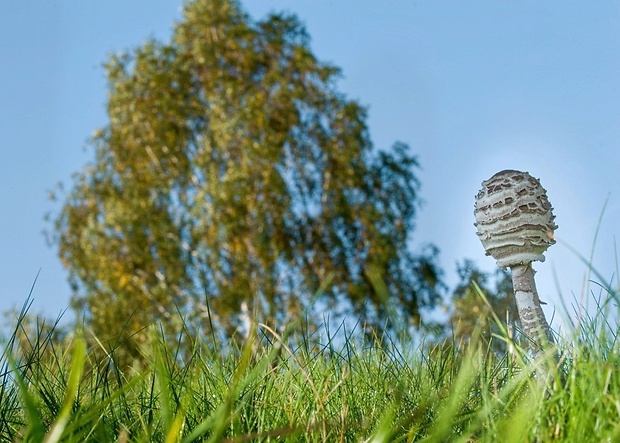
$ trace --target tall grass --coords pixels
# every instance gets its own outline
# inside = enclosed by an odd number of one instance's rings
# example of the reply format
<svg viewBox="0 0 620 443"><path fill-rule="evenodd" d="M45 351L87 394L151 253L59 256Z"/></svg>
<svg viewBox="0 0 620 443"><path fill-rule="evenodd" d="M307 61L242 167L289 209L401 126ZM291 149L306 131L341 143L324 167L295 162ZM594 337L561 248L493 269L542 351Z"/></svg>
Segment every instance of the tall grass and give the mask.
<svg viewBox="0 0 620 443"><path fill-rule="evenodd" d="M256 325L242 346L220 354L197 337L189 359L182 361L175 352L175 344L166 341L156 327L152 325L150 345L143 350L147 364L122 371L115 364L114 352L94 352L98 344L79 328L63 340L66 346L60 347L49 328L26 329L24 307L11 336L4 340L0 369L0 441L57 442L211 442L282 441L309 442L545 442L550 441L585 442L620 441L620 359L616 327L599 327L607 318L603 309L585 321L573 336L559 340L559 364L552 355L544 361L530 361L516 343L513 352L498 356L490 344L474 339L467 344L451 342L396 341L388 337L372 340L356 329L310 338L297 324L281 334L264 325ZM553 377L546 385L536 379L537 366L553 364ZM512 340L504 333L493 340ZM607 293L611 300L619 294Z"/></svg>

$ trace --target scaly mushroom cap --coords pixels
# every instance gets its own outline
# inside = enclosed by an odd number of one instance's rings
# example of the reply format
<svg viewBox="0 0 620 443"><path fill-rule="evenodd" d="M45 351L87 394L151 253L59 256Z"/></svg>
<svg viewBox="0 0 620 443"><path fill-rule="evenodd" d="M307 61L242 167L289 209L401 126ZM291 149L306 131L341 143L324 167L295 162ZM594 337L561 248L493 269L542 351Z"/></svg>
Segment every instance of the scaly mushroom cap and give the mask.
<svg viewBox="0 0 620 443"><path fill-rule="evenodd" d="M477 233L488 255L496 259L500 268L526 264L536 260L545 261L544 253L550 245L554 244L553 232L557 227L554 222L555 217L552 212L552 207L547 198L546 191L541 185L540 181L526 172L507 170L498 173L482 183L483 187L476 197L474 214L476 219Z"/></svg>

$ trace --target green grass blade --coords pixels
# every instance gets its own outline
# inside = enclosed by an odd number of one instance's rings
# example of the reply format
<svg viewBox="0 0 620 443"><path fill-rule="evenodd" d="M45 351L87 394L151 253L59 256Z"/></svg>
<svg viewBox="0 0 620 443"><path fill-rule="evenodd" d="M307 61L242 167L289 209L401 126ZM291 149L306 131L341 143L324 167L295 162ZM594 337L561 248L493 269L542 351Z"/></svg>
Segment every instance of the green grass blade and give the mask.
<svg viewBox="0 0 620 443"><path fill-rule="evenodd" d="M12 355L8 352L5 358L7 358L17 384L26 417L28 428L24 440L34 443L38 443L43 441L45 434L45 426L39 411L38 402L36 396L31 393L21 371L18 367Z"/></svg>
<svg viewBox="0 0 620 443"><path fill-rule="evenodd" d="M71 416L72 408L79 391L79 387L83 371L86 358L86 343L80 333L76 338L73 345L73 351L71 368L65 396L61 410L46 436L43 443L55 443L59 442Z"/></svg>

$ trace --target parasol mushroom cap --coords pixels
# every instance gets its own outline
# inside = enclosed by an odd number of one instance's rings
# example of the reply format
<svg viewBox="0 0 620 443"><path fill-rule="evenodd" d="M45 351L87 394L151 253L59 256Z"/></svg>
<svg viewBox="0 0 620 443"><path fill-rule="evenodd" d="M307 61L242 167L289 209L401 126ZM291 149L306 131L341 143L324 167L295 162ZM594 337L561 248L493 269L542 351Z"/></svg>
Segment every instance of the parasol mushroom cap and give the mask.
<svg viewBox="0 0 620 443"><path fill-rule="evenodd" d="M554 221L553 209L547 198L546 190L541 186L540 181L528 173L514 170L506 170L498 173L482 183L482 188L477 195L474 212L476 221L477 233L485 249L486 253L496 259L498 266L502 268L527 264L533 261L545 261L544 253L550 245L555 243L553 234L557 227Z"/></svg>

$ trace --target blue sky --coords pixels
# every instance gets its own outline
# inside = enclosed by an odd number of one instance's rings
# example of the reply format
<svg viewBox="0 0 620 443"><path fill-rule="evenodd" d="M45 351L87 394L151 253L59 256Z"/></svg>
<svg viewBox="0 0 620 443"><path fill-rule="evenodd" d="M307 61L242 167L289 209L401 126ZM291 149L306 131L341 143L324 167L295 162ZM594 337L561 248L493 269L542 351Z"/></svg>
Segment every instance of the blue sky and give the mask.
<svg viewBox="0 0 620 443"><path fill-rule="evenodd" d="M337 64L344 71L339 89L368 107L370 132L377 147L386 147L399 140L411 145L421 164L422 197L426 202L419 215L414 238L416 247L428 242L438 245L448 281L454 283L456 260L474 258L484 269L492 270L495 262L484 255L473 226L473 203L481 182L502 169L522 169L541 179L557 216L557 237L589 257L601 210L608 197L593 262L606 278L612 278L616 269L615 236L620 233L620 3L608 2L487 0L379 1L353 0L257 0L243 2L244 8L256 19L272 11L284 10L297 14L312 37L312 48L319 59ZM0 0L0 308L0 312L23 303L39 269L41 273L34 291L34 310L53 317L69 305L70 290L54 249L46 246L44 214L59 207L49 202L46 195L59 181L70 185L70 176L92 158L86 142L94 130L105 125L106 81L101 65L111 53L129 49L152 37L168 40L174 21L180 18L181 1L163 0L76 2L56 0L41 2ZM558 243L547 252L547 262L536 265L540 296L548 301L547 315L562 302L553 278L556 274L562 296L569 305L582 296L586 268L568 248Z"/></svg>

